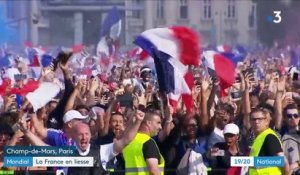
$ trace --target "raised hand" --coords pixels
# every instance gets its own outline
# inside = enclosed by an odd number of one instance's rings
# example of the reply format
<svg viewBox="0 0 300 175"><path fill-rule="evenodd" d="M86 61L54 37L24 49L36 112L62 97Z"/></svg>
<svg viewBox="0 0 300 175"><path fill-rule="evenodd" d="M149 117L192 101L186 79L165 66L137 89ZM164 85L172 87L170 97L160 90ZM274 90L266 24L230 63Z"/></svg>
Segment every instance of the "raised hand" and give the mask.
<svg viewBox="0 0 300 175"><path fill-rule="evenodd" d="M64 53L66 52L60 52L57 57L56 59L61 63L63 64L61 65L65 65L73 54L72 52Z"/></svg>
<svg viewBox="0 0 300 175"><path fill-rule="evenodd" d="M285 91L286 77L287 76L284 76L280 78L277 84L277 92L284 92Z"/></svg>
<svg viewBox="0 0 300 175"><path fill-rule="evenodd" d="M27 124L24 118L20 118L18 123L20 130L24 133L28 131Z"/></svg>
<svg viewBox="0 0 300 175"><path fill-rule="evenodd" d="M283 100L282 108L283 107L284 109L287 105L295 103L293 99L291 98L285 97Z"/></svg>
<svg viewBox="0 0 300 175"><path fill-rule="evenodd" d="M209 89L210 84L209 80L204 78L204 79L201 80L201 86L202 96L204 96L207 100L209 97L210 92Z"/></svg>
<svg viewBox="0 0 300 175"><path fill-rule="evenodd" d="M94 79L91 79L89 83L90 83L90 91L96 91L96 90L99 86L99 84L96 78L92 78Z"/></svg>
<svg viewBox="0 0 300 175"><path fill-rule="evenodd" d="M62 62L59 62L59 66L62 71L68 71L69 67L69 64L67 63L63 64Z"/></svg>
<svg viewBox="0 0 300 175"><path fill-rule="evenodd" d="M77 83L75 88L80 92L84 86L84 82L85 80L84 79L80 79Z"/></svg>
<svg viewBox="0 0 300 175"><path fill-rule="evenodd" d="M143 121L144 117L145 117L145 113L139 110L137 110L135 114L134 120L136 121L134 122L139 121Z"/></svg>
<svg viewBox="0 0 300 175"><path fill-rule="evenodd" d="M146 97L144 93L140 93L142 94L136 94L137 98L139 102L139 104L146 106L147 102L147 101Z"/></svg>
<svg viewBox="0 0 300 175"><path fill-rule="evenodd" d="M51 68L49 67L44 67L41 72L41 76L44 77L50 72L51 72Z"/></svg>

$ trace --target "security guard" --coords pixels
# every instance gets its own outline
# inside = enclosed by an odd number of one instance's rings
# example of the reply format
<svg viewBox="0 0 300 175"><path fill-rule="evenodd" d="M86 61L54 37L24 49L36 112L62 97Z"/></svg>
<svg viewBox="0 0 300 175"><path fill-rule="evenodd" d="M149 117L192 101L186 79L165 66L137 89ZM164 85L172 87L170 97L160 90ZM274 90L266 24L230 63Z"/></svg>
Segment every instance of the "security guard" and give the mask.
<svg viewBox="0 0 300 175"><path fill-rule="evenodd" d="M264 108L256 108L251 112L250 119L251 125L256 137L255 138L254 142L251 148L250 156L256 157L261 156L284 156L284 154L282 148L282 144L279 138L273 130L269 128L269 126L271 119L270 111ZM288 174L289 169L289 165L285 157L285 164L283 168L276 166L277 167L253 167L249 168L249 175L277 175Z"/></svg>
<svg viewBox="0 0 300 175"><path fill-rule="evenodd" d="M132 142L123 149L123 154L125 161L125 167L126 175L150 175L148 174L163 175L164 173L164 160L162 156L159 151L158 147L155 141L150 137L157 135L161 127L161 116L156 113L151 112L147 112L143 121L136 136Z"/></svg>

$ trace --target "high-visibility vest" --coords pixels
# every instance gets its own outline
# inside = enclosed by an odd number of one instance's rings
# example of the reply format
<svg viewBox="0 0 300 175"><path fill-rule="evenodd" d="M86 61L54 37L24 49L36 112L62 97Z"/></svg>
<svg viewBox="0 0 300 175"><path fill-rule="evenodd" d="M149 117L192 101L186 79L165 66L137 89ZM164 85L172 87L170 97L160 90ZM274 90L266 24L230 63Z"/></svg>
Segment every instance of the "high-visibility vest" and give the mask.
<svg viewBox="0 0 300 175"><path fill-rule="evenodd" d="M280 139L278 137L274 131L272 129L268 128L268 129L259 134L255 139L251 148L250 156L256 157L259 156L259 153L266 137L267 135L271 134L275 136L279 141L281 143ZM249 170L249 175L282 175L282 172L280 168L278 167L250 167Z"/></svg>
<svg viewBox="0 0 300 175"><path fill-rule="evenodd" d="M149 135L141 133L137 133L136 137L133 139L131 143L126 146L123 150L123 154L125 161L125 169L126 175L149 175L149 170L145 159L143 155L143 144L149 140L152 139ZM164 168L165 164L164 159L160 153L160 159L158 167L160 168L161 175L164 175ZM158 148L156 144L157 150Z"/></svg>

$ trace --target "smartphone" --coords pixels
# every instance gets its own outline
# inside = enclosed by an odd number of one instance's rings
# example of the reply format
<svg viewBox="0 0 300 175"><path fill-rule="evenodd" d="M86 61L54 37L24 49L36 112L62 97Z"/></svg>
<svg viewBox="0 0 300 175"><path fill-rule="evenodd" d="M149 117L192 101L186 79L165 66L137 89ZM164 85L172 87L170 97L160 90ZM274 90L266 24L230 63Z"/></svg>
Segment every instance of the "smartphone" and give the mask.
<svg viewBox="0 0 300 175"><path fill-rule="evenodd" d="M231 98L234 99L240 99L242 97L242 93L239 91L235 91L237 92L231 92Z"/></svg>
<svg viewBox="0 0 300 175"><path fill-rule="evenodd" d="M237 83L241 83L241 77L239 76L235 78L235 82Z"/></svg>
<svg viewBox="0 0 300 175"><path fill-rule="evenodd" d="M128 68L130 68L131 61L127 61L126 66Z"/></svg>
<svg viewBox="0 0 300 175"><path fill-rule="evenodd" d="M14 123L16 124L12 125L12 127L11 127L13 131L14 132L18 131L20 128L18 123Z"/></svg>
<svg viewBox="0 0 300 175"><path fill-rule="evenodd" d="M294 72L292 76L292 80L295 81L299 80L298 79L299 74L296 72Z"/></svg>
<svg viewBox="0 0 300 175"><path fill-rule="evenodd" d="M16 97L17 109L20 109L22 107L23 101L23 97L20 95L16 95Z"/></svg>
<svg viewBox="0 0 300 175"><path fill-rule="evenodd" d="M73 75L72 77L72 81L75 85L77 82L77 80L76 75Z"/></svg>
<svg viewBox="0 0 300 175"><path fill-rule="evenodd" d="M212 154L212 156L224 156L225 155L225 151L220 149L218 151Z"/></svg>
<svg viewBox="0 0 300 175"><path fill-rule="evenodd" d="M110 96L110 92L108 91L103 93L102 92L101 98L103 98L108 99Z"/></svg>
<svg viewBox="0 0 300 175"><path fill-rule="evenodd" d="M253 68L249 68L243 71L242 72L242 73L245 78L246 74L251 75L252 75L250 79L250 81L253 81L251 82L255 81L254 74L254 69Z"/></svg>

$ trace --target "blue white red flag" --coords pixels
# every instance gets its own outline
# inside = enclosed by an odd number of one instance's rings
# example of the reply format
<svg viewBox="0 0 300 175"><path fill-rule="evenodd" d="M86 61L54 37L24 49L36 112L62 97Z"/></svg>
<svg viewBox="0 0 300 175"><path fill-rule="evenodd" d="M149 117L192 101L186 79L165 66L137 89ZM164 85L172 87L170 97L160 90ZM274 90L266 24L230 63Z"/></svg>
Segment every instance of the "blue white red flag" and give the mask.
<svg viewBox="0 0 300 175"><path fill-rule="evenodd" d="M157 28L148 30L144 32L138 36L134 43L141 47L145 51L154 59L159 87L159 91L167 93L169 97L179 95L182 95L183 100L188 110L192 109L191 102L191 92L193 85L193 78L188 70L189 65L199 66L200 46L199 39L196 33L187 27L180 27L162 28Z"/></svg>
<svg viewBox="0 0 300 175"><path fill-rule="evenodd" d="M205 59L204 63L207 67L208 68L213 71L215 75L219 78L221 91L221 96L222 96L226 95L225 90L225 89L231 87L235 80L235 66L231 59L228 58L217 52L213 51L206 51L202 53L204 54L202 55L206 58Z"/></svg>
<svg viewBox="0 0 300 175"><path fill-rule="evenodd" d="M122 23L121 17L119 12L117 8L113 7L109 12L106 17L101 27L100 37L100 41L98 42L97 49L97 56L102 56L100 55L104 54L108 56L115 54L118 50L120 46L120 42L119 38L121 33Z"/></svg>

